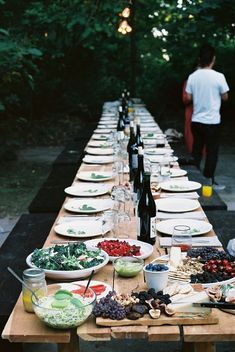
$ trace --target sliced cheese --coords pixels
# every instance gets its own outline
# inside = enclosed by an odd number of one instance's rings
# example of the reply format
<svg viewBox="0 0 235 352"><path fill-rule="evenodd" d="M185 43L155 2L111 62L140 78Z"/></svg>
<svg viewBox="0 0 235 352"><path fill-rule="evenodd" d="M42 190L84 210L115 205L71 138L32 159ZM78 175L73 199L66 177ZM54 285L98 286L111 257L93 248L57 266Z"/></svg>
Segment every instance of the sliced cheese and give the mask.
<svg viewBox="0 0 235 352"><path fill-rule="evenodd" d="M210 302L208 295L203 291L198 293L195 293L191 294L187 296L185 295L181 295L181 299L179 299L179 304L177 301L172 298L172 303L168 305L170 307L169 308L173 309L176 313L180 312L187 313L206 313L210 312L211 308L199 307L194 307L192 303Z"/></svg>
<svg viewBox="0 0 235 352"><path fill-rule="evenodd" d="M176 270L177 267L183 263L181 255L181 248L179 247L171 247L170 254L169 262L170 270Z"/></svg>

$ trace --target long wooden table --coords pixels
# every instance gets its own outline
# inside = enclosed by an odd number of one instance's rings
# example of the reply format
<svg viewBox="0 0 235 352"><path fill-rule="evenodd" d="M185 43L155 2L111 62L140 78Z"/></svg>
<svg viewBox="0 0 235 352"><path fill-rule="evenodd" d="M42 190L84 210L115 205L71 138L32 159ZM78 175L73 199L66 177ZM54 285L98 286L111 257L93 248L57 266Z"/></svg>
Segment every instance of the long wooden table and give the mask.
<svg viewBox="0 0 235 352"><path fill-rule="evenodd" d="M235 316L216 309L216 314L219 319L219 323L215 325L173 326L139 326L133 325L129 326L109 327L100 327L96 325L93 316L76 330L57 330L47 327L33 314L26 313L23 308L22 297L20 296L2 334L2 338L7 339L12 342L57 343L60 351L79 351L79 338L89 341L108 341L113 338L120 339L146 339L150 341L184 341L185 350L186 352L191 344L196 352L210 352L214 351L214 343L217 341L235 341ZM132 289L137 287L141 290L146 288L144 282L142 272L135 277L126 279L117 277L115 281L115 290L118 292L128 293ZM94 278L112 285L112 275L113 271L112 264L110 263L96 273ZM50 246L53 240L60 238L54 231L54 226L60 218L68 214L63 207L62 207L43 247ZM96 166L83 163L78 171L106 171L112 169L112 164ZM146 261L150 261L162 254L164 254L164 250L155 245L153 254ZM133 215L131 225L130 238L136 238L136 228L135 219ZM215 235L212 229L207 236ZM106 181L112 186L114 181ZM79 182L75 176L74 183ZM67 196L65 203L70 199ZM106 199L107 195L102 197ZM200 207L198 210L203 211Z"/></svg>

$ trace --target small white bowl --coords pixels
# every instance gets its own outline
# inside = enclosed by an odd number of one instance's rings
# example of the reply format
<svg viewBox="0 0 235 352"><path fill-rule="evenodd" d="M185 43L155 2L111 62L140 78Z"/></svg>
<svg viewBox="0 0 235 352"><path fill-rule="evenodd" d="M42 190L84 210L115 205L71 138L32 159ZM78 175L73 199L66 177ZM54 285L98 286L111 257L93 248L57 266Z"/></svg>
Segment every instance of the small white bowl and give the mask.
<svg viewBox="0 0 235 352"><path fill-rule="evenodd" d="M168 281L168 277L169 269L164 271L154 271L146 270L146 266L147 266L146 264L144 268L143 268L146 284L149 289L151 288L155 289L156 292L163 290L167 285Z"/></svg>

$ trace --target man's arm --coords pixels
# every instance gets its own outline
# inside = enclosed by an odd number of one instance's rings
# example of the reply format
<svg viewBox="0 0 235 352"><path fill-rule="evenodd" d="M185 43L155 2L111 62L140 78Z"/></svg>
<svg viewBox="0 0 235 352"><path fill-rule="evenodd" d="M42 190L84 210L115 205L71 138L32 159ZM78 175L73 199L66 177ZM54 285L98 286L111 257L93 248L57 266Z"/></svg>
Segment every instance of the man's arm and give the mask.
<svg viewBox="0 0 235 352"><path fill-rule="evenodd" d="M221 97L222 101L227 101L228 99L228 93L227 92L222 94L221 93Z"/></svg>
<svg viewBox="0 0 235 352"><path fill-rule="evenodd" d="M193 98L192 94L186 92L186 99L188 103L191 103L193 99Z"/></svg>

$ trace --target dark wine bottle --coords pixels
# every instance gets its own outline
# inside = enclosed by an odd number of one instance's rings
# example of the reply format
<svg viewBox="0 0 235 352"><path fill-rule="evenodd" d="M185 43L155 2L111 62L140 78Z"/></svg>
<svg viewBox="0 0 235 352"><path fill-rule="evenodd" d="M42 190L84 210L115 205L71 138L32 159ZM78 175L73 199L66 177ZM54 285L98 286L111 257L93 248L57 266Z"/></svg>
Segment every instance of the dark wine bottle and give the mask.
<svg viewBox="0 0 235 352"><path fill-rule="evenodd" d="M138 168L134 179L133 188L133 201L137 204L141 196L143 188L143 184L144 166L144 156L143 149L142 147L138 147Z"/></svg>
<svg viewBox="0 0 235 352"><path fill-rule="evenodd" d="M119 106L119 117L117 127L117 131L123 131L125 127L124 122L123 115L123 111L122 106Z"/></svg>
<svg viewBox="0 0 235 352"><path fill-rule="evenodd" d="M137 208L137 238L138 240L152 244L154 244L156 240L156 231L155 227L156 217L156 207L155 202L152 195L150 185L150 180L151 174L145 171L143 181L143 189Z"/></svg>
<svg viewBox="0 0 235 352"><path fill-rule="evenodd" d="M137 126L136 137L136 141L137 147L138 147L142 146L140 147L144 148L144 144L141 136L140 128L140 124L138 121Z"/></svg>
<svg viewBox="0 0 235 352"><path fill-rule="evenodd" d="M135 138L134 123L132 120L130 123L130 132L129 141L127 147L127 151L129 159L129 169L131 173L132 165L132 156L131 151L132 153L131 146L135 144Z"/></svg>

